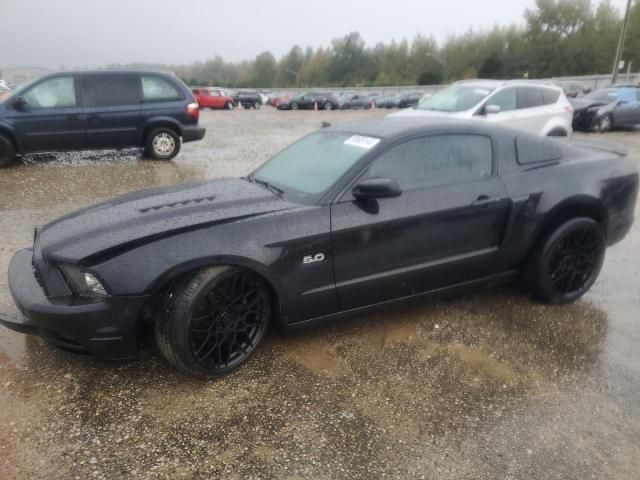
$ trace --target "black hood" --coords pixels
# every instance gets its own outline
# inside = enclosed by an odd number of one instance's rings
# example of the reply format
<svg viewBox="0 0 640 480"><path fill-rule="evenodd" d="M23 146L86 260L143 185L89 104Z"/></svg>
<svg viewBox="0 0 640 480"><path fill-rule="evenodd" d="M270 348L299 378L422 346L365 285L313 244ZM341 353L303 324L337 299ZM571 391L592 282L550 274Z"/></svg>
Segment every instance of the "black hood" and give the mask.
<svg viewBox="0 0 640 480"><path fill-rule="evenodd" d="M580 113L593 107L598 107L608 105L610 104L602 101L598 101L587 98L581 97L583 98L569 98L569 102L570 102L574 109L574 113ZM611 103L615 106L615 101Z"/></svg>
<svg viewBox="0 0 640 480"><path fill-rule="evenodd" d="M129 194L71 213L48 224L38 230L38 246L47 260L75 263L113 249L126 249L154 239L194 229L217 225L296 207L257 185L243 179L224 179L219 180L145 190Z"/></svg>

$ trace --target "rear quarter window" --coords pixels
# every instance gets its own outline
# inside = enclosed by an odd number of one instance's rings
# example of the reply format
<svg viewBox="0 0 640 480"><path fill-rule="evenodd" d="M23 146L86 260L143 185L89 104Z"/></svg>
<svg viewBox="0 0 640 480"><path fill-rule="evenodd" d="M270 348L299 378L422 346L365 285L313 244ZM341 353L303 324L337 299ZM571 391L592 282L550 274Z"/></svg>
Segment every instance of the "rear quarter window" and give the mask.
<svg viewBox="0 0 640 480"><path fill-rule="evenodd" d="M550 105L555 103L559 100L560 92L556 90L548 89L543 89L542 91L543 97L543 101L544 105Z"/></svg>
<svg viewBox="0 0 640 480"><path fill-rule="evenodd" d="M517 164L526 165L550 162L558 162L562 157L562 151L560 147L554 143L555 141L544 138L540 138L525 136L517 136L515 140Z"/></svg>
<svg viewBox="0 0 640 480"><path fill-rule="evenodd" d="M176 86L166 79L157 76L143 75L141 78L142 83L143 99L146 101L163 101L180 100L184 98Z"/></svg>
<svg viewBox="0 0 640 480"><path fill-rule="evenodd" d="M543 105L543 98L542 93L540 88L534 87L517 87L517 109L534 108Z"/></svg>

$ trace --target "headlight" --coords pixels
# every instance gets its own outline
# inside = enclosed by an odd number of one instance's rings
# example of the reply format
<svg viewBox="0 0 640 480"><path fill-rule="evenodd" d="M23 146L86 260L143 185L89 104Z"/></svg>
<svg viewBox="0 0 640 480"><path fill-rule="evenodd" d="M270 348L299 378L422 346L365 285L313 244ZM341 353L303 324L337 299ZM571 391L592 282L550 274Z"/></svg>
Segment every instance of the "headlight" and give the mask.
<svg viewBox="0 0 640 480"><path fill-rule="evenodd" d="M107 291L95 275L83 271L77 267L68 265L62 265L61 269L64 275L71 285L76 294L88 296L108 296Z"/></svg>

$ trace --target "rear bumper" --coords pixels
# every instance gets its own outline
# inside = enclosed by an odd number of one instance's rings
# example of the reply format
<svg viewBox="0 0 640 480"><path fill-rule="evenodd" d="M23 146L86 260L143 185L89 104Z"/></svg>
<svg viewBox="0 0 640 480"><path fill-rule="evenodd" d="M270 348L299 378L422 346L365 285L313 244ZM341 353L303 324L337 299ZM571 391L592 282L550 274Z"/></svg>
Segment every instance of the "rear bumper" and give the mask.
<svg viewBox="0 0 640 480"><path fill-rule="evenodd" d="M139 296L93 298L73 296L51 298L46 297L32 270L32 249L26 249L19 252L12 258L9 269L9 285L12 296L23 317L12 317L0 314L0 324L15 331L40 335L63 349L110 359L121 359L135 357L138 351L137 326L140 311L149 297Z"/></svg>
<svg viewBox="0 0 640 480"><path fill-rule="evenodd" d="M182 128L182 139L183 143L200 140L203 139L206 133L206 129L202 127L194 126L186 126Z"/></svg>

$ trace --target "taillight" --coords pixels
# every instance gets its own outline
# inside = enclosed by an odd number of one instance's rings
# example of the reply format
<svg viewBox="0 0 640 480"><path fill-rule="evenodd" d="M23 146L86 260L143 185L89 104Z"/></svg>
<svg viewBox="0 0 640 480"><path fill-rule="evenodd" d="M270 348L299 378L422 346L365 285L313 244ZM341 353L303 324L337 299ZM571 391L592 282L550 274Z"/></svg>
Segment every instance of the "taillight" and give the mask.
<svg viewBox="0 0 640 480"><path fill-rule="evenodd" d="M186 107L186 111L187 115L188 115L194 119L197 120L199 119L199 106L197 102L189 103Z"/></svg>
<svg viewBox="0 0 640 480"><path fill-rule="evenodd" d="M564 109L569 113L573 114L574 112L574 108L570 105L565 105Z"/></svg>

